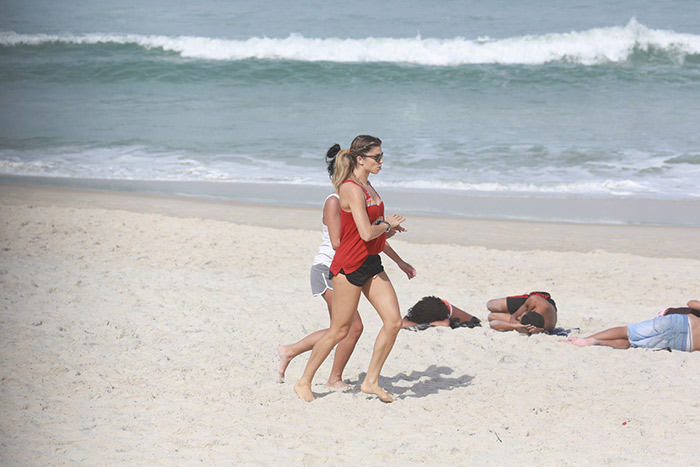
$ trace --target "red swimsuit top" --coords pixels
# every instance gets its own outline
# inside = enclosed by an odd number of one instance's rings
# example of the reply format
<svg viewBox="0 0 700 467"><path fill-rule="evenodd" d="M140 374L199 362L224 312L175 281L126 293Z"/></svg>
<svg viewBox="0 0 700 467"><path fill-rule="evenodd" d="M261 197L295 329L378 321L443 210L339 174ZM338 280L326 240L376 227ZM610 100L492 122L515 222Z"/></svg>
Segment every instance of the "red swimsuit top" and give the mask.
<svg viewBox="0 0 700 467"><path fill-rule="evenodd" d="M357 270L364 262L369 255L375 255L381 253L384 249L386 238L385 234L367 242L360 237L358 230L351 212L347 212L341 208L340 213L341 221L340 242L339 246L336 250L330 269L333 275L337 275L342 268L345 274L349 274ZM366 210L371 224L384 219L384 206L383 201L377 204L370 195L362 186L351 180L347 180L342 183L354 183L362 189L365 194L365 200Z"/></svg>

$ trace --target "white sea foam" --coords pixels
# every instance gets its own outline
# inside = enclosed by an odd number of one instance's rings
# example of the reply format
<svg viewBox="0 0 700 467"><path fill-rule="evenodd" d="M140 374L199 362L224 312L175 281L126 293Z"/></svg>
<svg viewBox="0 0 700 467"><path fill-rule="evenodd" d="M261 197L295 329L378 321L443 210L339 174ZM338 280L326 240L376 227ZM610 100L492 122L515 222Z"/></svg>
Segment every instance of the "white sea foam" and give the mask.
<svg viewBox="0 0 700 467"><path fill-rule="evenodd" d="M0 150L0 174L75 178L148 181L191 181L244 182L330 186L325 172L317 170L310 171L308 166L291 161L267 160L257 157L225 155L210 156L151 150L141 146L119 146L114 148L68 147L48 149L38 153L14 150ZM684 163L662 164L663 170L645 175L645 166L659 166L658 157L638 157L635 170L625 173L613 165L604 171L599 167L593 173L583 167L551 168L548 176L542 176L542 167L518 167L517 178L511 175L495 176L490 173L450 168L389 166L376 181L377 187L452 193L477 193L503 195L535 195L664 198L686 199L700 197L700 190L695 188L698 174L697 166Z"/></svg>
<svg viewBox="0 0 700 467"><path fill-rule="evenodd" d="M700 35L678 33L674 31L648 28L633 19L625 26L597 28L584 31L524 36L500 39L483 37L471 40L460 37L448 39L426 38L374 38L354 39L332 38L308 38L295 34L282 38L255 37L245 40L233 40L214 38L185 36L175 37L148 35L102 34L70 35L20 34L12 32L0 32L0 46L39 45L50 43L61 43L91 45L110 44L133 45L151 50L156 49L176 53L185 58L234 61L247 59L346 62L354 63L373 62L406 63L436 66L453 66L467 64L519 64L536 65L555 62L563 62L590 65L625 62L636 52L654 52L667 55L669 59L681 62L688 56L700 55Z"/></svg>
<svg viewBox="0 0 700 467"><path fill-rule="evenodd" d="M659 193L651 184L623 179L616 180L610 179L601 179L583 182L575 181L563 181L553 183L531 182L521 182L515 181L510 183L498 182L463 182L459 181L445 182L439 182L423 180L413 180L384 184L384 186L393 186L399 188L433 190L456 191L474 193L512 194L554 194L563 196L570 195L579 195L602 196L606 195L621 196L644 195L649 197Z"/></svg>

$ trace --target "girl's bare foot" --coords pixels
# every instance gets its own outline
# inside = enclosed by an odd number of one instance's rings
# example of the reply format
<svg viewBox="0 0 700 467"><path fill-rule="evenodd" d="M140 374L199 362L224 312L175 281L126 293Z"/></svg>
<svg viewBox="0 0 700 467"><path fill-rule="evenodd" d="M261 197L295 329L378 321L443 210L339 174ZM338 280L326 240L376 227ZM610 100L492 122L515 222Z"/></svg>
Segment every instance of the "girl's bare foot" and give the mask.
<svg viewBox="0 0 700 467"><path fill-rule="evenodd" d="M377 396L382 402L389 403L393 402L394 398L380 387L378 384L371 384L363 382L361 386L361 391L367 394L373 394Z"/></svg>
<svg viewBox="0 0 700 467"><path fill-rule="evenodd" d="M293 357L289 355L286 348L288 346L280 345L277 348L277 352L279 356L280 362L278 372L278 383L284 383L285 373L287 368Z"/></svg>
<svg viewBox="0 0 700 467"><path fill-rule="evenodd" d="M302 383L301 382L297 382L294 387L294 389L297 394L299 398L307 402L311 402L311 401L315 400L315 396L314 396L310 386Z"/></svg>

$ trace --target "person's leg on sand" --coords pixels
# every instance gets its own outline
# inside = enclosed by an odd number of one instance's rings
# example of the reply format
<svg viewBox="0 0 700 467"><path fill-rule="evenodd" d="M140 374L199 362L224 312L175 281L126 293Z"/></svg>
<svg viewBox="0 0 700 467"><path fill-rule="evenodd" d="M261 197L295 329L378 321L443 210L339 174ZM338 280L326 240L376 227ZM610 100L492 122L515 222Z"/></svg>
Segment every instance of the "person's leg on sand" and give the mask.
<svg viewBox="0 0 700 467"><path fill-rule="evenodd" d="M360 297L361 289L349 283L343 273L333 277L333 287L334 291L331 312L331 324L328 330L314 346L302 376L295 385L294 390L302 400L311 401L315 399L311 390L312 381L318 369L328 356L333 348L337 344L347 336L351 327Z"/></svg>
<svg viewBox="0 0 700 467"><path fill-rule="evenodd" d="M293 344L278 346L277 350L280 361L278 372L278 382L283 384L286 370L290 362L297 356L312 349L316 343L329 328L316 331ZM332 303L332 289L328 288L321 295L327 305L330 318Z"/></svg>
<svg viewBox="0 0 700 467"><path fill-rule="evenodd" d="M357 343L363 331L363 325L358 311L356 314L347 337L337 344L335 353L333 366L327 384L328 387L336 389L344 389L352 387L343 381L342 374ZM278 382L283 384L287 367L294 358L300 354L311 350L316 343L328 330L328 328L322 330L316 331L297 342L293 344L278 346L277 350L279 358ZM327 289L322 295L327 306L330 318L333 293L332 289Z"/></svg>
<svg viewBox="0 0 700 467"><path fill-rule="evenodd" d="M326 384L329 388L338 389L346 389L352 386L344 382L342 376L344 370L363 331L363 324L359 313L356 309L355 311L351 327L346 337L338 343L335 350L334 359L329 378Z"/></svg>
<svg viewBox="0 0 700 467"><path fill-rule="evenodd" d="M571 337L565 340L572 344L581 347L596 345L606 346L618 349L627 349L630 347L628 327L626 326L618 326L594 334L585 338L575 337Z"/></svg>
<svg viewBox="0 0 700 467"><path fill-rule="evenodd" d="M394 398L379 386L379 377L383 366L394 344L396 337L402 326L402 321L397 297L394 288L385 272L382 272L374 277L364 285L363 290L364 294L379 314L383 324L376 339L369 367L365 378L361 386L363 392L376 395L384 402L393 402Z"/></svg>
<svg viewBox="0 0 700 467"><path fill-rule="evenodd" d="M507 303L507 297L492 299L487 302L487 308L490 312L495 313L504 313L509 314Z"/></svg>
<svg viewBox="0 0 700 467"><path fill-rule="evenodd" d="M310 334L294 344L284 345L279 345L277 348L279 358L278 379L279 384L284 382L286 370L291 361L297 356L312 349L313 347L328 330L329 329L322 329Z"/></svg>

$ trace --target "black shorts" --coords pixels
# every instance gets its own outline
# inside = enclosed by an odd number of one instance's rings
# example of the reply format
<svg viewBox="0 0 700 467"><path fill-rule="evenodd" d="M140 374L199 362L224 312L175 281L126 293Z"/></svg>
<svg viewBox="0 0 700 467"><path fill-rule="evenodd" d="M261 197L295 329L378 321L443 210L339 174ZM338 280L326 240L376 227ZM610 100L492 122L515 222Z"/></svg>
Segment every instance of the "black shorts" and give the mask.
<svg viewBox="0 0 700 467"><path fill-rule="evenodd" d="M342 268L339 272L340 274L344 274L350 283L358 287L363 287L366 282L376 275L384 271L380 256L378 255L369 255L360 267L350 274L346 274ZM333 273L331 272L328 277L332 279Z"/></svg>
<svg viewBox="0 0 700 467"><path fill-rule="evenodd" d="M556 304L551 297L549 293L545 292L530 292L532 293L515 296L506 297L507 303L507 308L509 313L512 314L516 312L525 302L531 295L537 295L542 297L546 299L549 303L553 305L556 311Z"/></svg>

